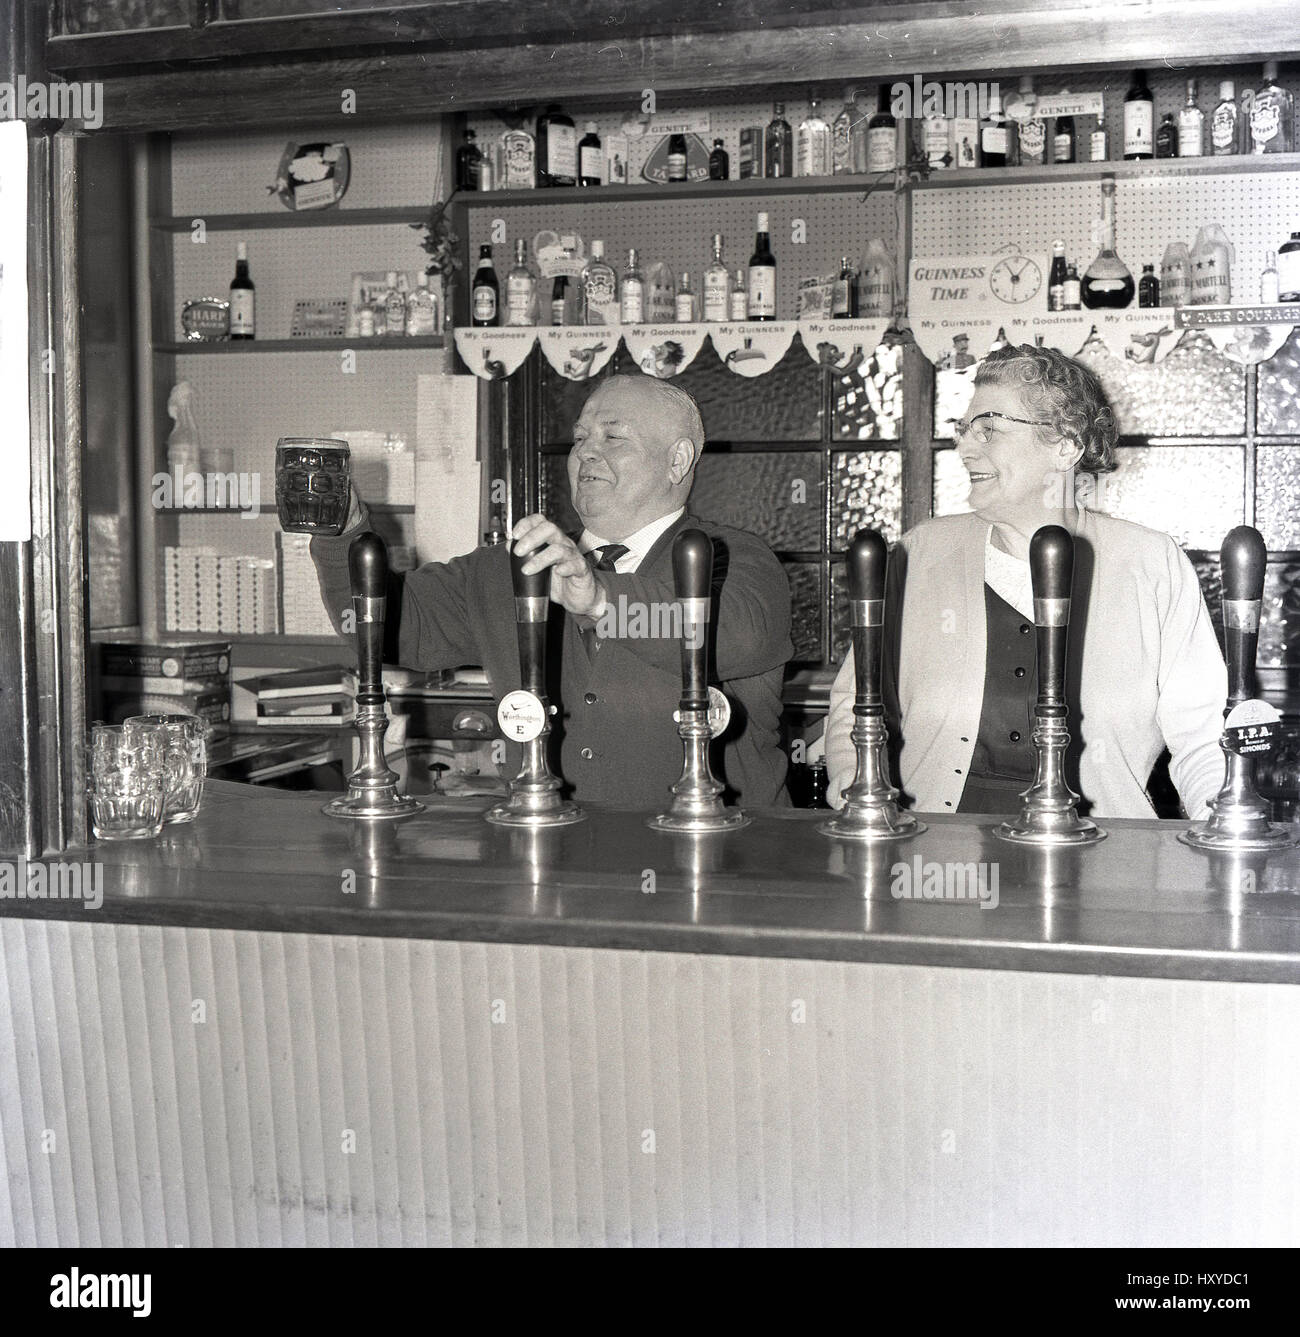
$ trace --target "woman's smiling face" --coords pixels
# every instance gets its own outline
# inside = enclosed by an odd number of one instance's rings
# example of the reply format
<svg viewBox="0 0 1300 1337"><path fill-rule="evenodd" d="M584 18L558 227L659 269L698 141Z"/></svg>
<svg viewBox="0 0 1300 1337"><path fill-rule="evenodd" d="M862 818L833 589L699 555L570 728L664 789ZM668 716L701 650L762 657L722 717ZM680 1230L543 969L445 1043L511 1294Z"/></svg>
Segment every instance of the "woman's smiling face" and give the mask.
<svg viewBox="0 0 1300 1337"><path fill-rule="evenodd" d="M1011 522L1061 502L1056 476L1063 468L1060 440L1040 445L1041 435L1051 436L1050 430L1006 419L1011 418L1038 420L1043 416L1031 410L1017 386L978 383L963 421L971 423L981 414L992 412L1006 416L980 419L977 427L988 436L985 442L976 441L974 433L967 432L958 443L958 453L971 479L969 502L972 510L986 520Z"/></svg>

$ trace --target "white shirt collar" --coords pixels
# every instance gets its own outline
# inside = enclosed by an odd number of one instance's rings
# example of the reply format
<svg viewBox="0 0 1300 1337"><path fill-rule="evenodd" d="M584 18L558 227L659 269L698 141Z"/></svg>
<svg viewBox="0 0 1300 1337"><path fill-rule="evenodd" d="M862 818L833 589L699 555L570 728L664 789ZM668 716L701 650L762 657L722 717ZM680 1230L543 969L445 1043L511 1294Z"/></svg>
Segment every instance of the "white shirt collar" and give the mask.
<svg viewBox="0 0 1300 1337"><path fill-rule="evenodd" d="M985 581L996 594L1028 620L1033 621L1034 611L1030 566L1028 562L1003 551L993 543L993 526L989 525L985 545Z"/></svg>
<svg viewBox="0 0 1300 1337"><path fill-rule="evenodd" d="M635 572L659 538L683 516L685 508L681 507L676 510L651 522L620 541L629 550L615 563L615 572L623 574ZM607 545L610 541L584 528L577 544L584 554Z"/></svg>

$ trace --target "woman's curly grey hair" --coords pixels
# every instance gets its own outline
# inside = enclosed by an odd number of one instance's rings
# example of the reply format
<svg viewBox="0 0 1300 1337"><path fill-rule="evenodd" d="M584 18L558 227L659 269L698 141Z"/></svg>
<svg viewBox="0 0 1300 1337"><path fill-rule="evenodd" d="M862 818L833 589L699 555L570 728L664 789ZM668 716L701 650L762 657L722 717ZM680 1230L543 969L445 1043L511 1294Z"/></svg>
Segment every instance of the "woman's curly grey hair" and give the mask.
<svg viewBox="0 0 1300 1337"><path fill-rule="evenodd" d="M1115 446L1119 435L1115 418L1096 375L1087 367L1056 350L1028 345L1010 345L991 351L977 369L975 384L1011 386L1020 389L1029 416L1050 420L1051 428L1037 429L1076 441L1084 449L1076 469L1095 475L1116 471Z"/></svg>

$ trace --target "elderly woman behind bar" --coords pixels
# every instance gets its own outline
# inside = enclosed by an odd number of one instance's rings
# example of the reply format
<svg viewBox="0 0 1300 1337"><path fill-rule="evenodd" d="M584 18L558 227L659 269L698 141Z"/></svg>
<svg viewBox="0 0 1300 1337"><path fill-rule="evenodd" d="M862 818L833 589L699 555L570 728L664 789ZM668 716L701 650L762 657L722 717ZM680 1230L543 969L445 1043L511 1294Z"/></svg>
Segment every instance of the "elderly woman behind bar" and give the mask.
<svg viewBox="0 0 1300 1337"><path fill-rule="evenodd" d="M1115 470L1116 423L1092 371L1054 350L1024 346L998 348L980 365L966 418L953 428L960 457L970 476L972 513L932 519L909 531L891 554L887 597L884 687L895 781L912 807L929 812L1014 813L1034 774L1033 714L1037 685L1029 542L1038 527L1061 524L1075 536L1075 569L1067 684L1070 711L1066 779L1082 797L1081 810L1097 817L1153 817L1145 786L1163 747L1171 753L1170 773L1188 816L1199 818L1223 781L1223 762L1218 740L1227 688L1225 667L1193 567L1169 535L1077 506L1076 479ZM833 686L826 742L831 801L837 808L854 776L855 752L850 737L855 687L851 653Z"/></svg>

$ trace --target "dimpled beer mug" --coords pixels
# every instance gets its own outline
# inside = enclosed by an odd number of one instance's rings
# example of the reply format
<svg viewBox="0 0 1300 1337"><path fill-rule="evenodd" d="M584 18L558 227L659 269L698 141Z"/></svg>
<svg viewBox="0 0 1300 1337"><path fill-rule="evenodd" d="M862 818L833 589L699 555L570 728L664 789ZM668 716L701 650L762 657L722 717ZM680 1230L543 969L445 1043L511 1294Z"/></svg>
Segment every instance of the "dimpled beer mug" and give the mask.
<svg viewBox="0 0 1300 1337"><path fill-rule="evenodd" d="M151 742L161 751L165 784L164 801L164 825L191 822L198 811L207 767L207 743L209 728L205 721L194 715L178 713L135 716L127 719L123 725L128 734Z"/></svg>
<svg viewBox="0 0 1300 1337"><path fill-rule="evenodd" d="M350 452L347 442L328 438L282 438L277 442L275 475L277 508L282 529L287 532L338 536L345 527L350 501Z"/></svg>
<svg viewBox="0 0 1300 1337"><path fill-rule="evenodd" d="M163 755L158 739L133 734L123 726L93 724L87 740L87 791L93 834L99 840L115 840L157 836L163 824L165 785Z"/></svg>

